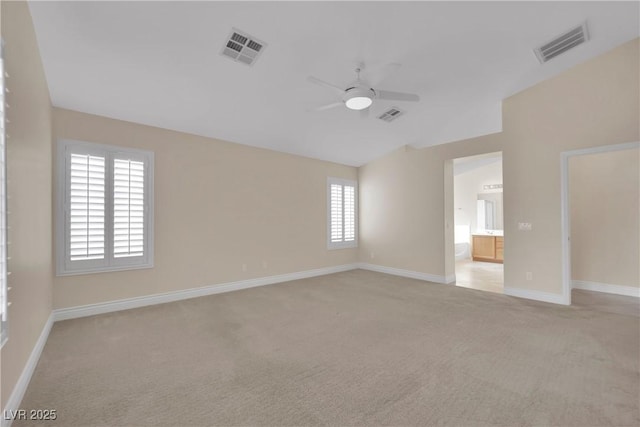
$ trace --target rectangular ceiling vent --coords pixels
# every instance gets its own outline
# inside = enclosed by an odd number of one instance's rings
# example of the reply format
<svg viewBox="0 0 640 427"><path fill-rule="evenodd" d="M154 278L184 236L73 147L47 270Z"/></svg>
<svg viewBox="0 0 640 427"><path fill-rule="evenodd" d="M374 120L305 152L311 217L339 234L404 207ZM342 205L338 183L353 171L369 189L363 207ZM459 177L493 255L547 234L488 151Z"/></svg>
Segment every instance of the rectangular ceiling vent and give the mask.
<svg viewBox="0 0 640 427"><path fill-rule="evenodd" d="M225 42L221 54L235 61L248 65L253 65L263 51L266 47L266 43L265 43L250 35L244 32L234 28L231 31Z"/></svg>
<svg viewBox="0 0 640 427"><path fill-rule="evenodd" d="M586 22L581 25L557 37L553 40L534 50L534 52L541 63L544 63L557 56L589 40L589 37Z"/></svg>
<svg viewBox="0 0 640 427"><path fill-rule="evenodd" d="M392 107L377 118L387 122L391 122L395 120L401 116L404 115L405 112L396 107Z"/></svg>

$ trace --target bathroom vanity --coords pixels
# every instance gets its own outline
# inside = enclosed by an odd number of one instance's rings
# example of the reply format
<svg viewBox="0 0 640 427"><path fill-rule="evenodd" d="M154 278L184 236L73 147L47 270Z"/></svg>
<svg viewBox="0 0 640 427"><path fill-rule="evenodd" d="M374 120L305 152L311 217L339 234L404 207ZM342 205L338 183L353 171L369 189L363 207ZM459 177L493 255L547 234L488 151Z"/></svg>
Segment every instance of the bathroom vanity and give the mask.
<svg viewBox="0 0 640 427"><path fill-rule="evenodd" d="M472 257L474 261L478 261L503 263L504 239L502 235L498 235L486 233L472 234Z"/></svg>

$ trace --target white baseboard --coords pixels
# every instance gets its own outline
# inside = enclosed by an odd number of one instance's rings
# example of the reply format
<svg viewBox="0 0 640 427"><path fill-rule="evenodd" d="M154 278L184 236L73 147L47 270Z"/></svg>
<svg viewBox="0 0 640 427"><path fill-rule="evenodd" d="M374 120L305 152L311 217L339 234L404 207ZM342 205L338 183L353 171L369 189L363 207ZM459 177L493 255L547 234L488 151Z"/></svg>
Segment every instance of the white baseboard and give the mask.
<svg viewBox="0 0 640 427"><path fill-rule="evenodd" d="M45 345L54 322L54 317L52 313L45 324L39 337L36 342L24 368L7 402L2 414L0 426L5 427L10 427L13 420L5 418L5 413L18 410L35 369L40 358L42 352Z"/></svg>
<svg viewBox="0 0 640 427"><path fill-rule="evenodd" d="M569 305L569 303L562 294L558 294L538 291L516 288L511 288L505 287L503 292L505 295L522 298L551 303L563 305Z"/></svg>
<svg viewBox="0 0 640 427"><path fill-rule="evenodd" d="M617 285L595 282L588 281L572 280L572 288L577 289L593 291L614 294L619 295L630 296L640 298L640 288L627 286Z"/></svg>
<svg viewBox="0 0 640 427"><path fill-rule="evenodd" d="M165 303L221 293L301 279L358 269L358 264L347 264L345 265L335 266L285 274L238 281L176 291L113 301L54 310L53 315L55 321L71 319L141 307Z"/></svg>
<svg viewBox="0 0 640 427"><path fill-rule="evenodd" d="M359 263L358 266L361 269L378 272L399 276L444 284L448 284L455 281L455 276L444 276L436 275L425 273L407 270L367 263ZM453 277L453 280L450 278Z"/></svg>

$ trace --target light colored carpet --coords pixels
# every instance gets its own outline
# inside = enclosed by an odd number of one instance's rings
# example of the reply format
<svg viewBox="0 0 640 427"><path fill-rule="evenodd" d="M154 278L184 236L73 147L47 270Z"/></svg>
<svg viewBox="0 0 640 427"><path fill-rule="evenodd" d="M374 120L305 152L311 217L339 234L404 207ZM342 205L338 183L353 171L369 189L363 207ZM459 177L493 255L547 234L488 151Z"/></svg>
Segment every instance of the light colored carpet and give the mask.
<svg viewBox="0 0 640 427"><path fill-rule="evenodd" d="M538 303L496 294L357 270L343 273L155 306L56 323L21 407L58 410L58 420L40 423L49 426L359 425L543 426L636 426L640 423L639 402L640 325L637 311L626 314L598 310L598 305L567 307ZM37 424L33 422L14 422L15 427Z"/></svg>

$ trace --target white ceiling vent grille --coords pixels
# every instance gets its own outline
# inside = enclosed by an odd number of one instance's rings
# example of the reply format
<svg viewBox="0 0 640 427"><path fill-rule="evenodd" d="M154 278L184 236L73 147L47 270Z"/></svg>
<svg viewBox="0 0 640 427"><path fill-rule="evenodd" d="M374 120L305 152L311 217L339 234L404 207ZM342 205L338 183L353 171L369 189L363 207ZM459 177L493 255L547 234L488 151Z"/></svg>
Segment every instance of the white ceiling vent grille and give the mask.
<svg viewBox="0 0 640 427"><path fill-rule="evenodd" d="M221 54L233 60L247 65L251 65L255 62L266 47L266 43L259 40L252 36L237 29L232 28L223 48Z"/></svg>
<svg viewBox="0 0 640 427"><path fill-rule="evenodd" d="M581 25L557 37L553 40L534 50L534 52L541 63L544 63L557 56L589 40L589 37L586 22Z"/></svg>
<svg viewBox="0 0 640 427"><path fill-rule="evenodd" d="M403 111L396 107L392 107L377 118L387 122L391 122L395 120L401 116L404 115L404 111Z"/></svg>

